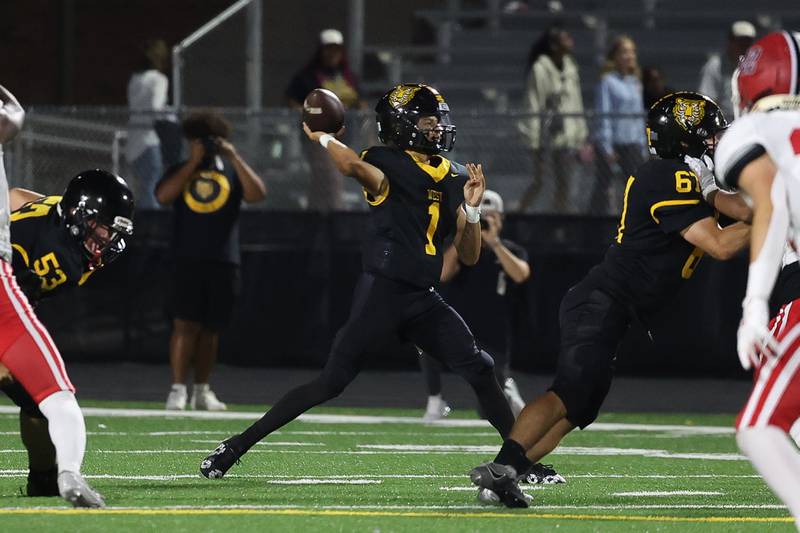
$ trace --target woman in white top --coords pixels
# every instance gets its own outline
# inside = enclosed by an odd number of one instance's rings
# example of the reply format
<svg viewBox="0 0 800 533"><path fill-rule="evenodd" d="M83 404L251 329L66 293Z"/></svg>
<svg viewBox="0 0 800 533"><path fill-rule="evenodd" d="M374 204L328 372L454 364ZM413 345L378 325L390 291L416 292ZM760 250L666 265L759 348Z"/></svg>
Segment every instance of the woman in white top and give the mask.
<svg viewBox="0 0 800 533"><path fill-rule="evenodd" d="M529 55L525 102L526 109L532 115L520 123L520 128L527 139L532 150L534 163L532 179L520 202L519 209L525 211L538 195L545 176L554 178L555 186L554 202L551 207L554 212L564 212L567 208L570 186L570 178L573 173L576 153L580 152L583 157L587 155L582 148L586 145L587 127L582 115L584 111L577 65L572 57L574 42L571 36L559 26L553 26L544 33L532 47Z"/></svg>
<svg viewBox="0 0 800 533"><path fill-rule="evenodd" d="M154 194L155 186L163 172L163 165L159 138L153 127L155 118L154 112L163 110L167 104L168 86L168 79L162 72L167 67L168 49L164 40L148 40L142 48L141 62L130 78L127 89L128 103L130 113L129 128L126 147L126 157L139 184L137 194L137 207L146 208L154 208L158 206Z"/></svg>

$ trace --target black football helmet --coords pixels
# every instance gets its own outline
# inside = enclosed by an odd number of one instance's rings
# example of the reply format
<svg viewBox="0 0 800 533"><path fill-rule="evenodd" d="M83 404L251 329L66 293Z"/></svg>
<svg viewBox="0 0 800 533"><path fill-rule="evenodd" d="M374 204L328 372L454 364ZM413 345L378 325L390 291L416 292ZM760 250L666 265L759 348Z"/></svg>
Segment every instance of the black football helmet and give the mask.
<svg viewBox="0 0 800 533"><path fill-rule="evenodd" d="M133 235L133 220L134 204L133 195L123 178L104 170L95 169L82 172L70 180L58 205L60 215L65 226L69 232L76 240L87 257L90 269L96 269L113 261L126 247L124 237Z"/></svg>
<svg viewBox="0 0 800 533"><path fill-rule="evenodd" d="M423 84L405 84L397 86L385 94L378 102L375 108L379 139L385 144L392 144L403 149L410 149L431 155L450 151L454 145L456 134L456 127L450 123L449 108L443 96L434 88ZM438 124L433 128L421 129L418 125L419 118L432 116L438 118Z"/></svg>
<svg viewBox="0 0 800 533"><path fill-rule="evenodd" d="M662 158L681 158L686 155L696 158L700 158L705 155L712 156L717 134L727 128L728 124L720 108L711 98L696 92L683 91L670 94L661 98L650 108L647 119L647 129L648 143L651 153ZM713 141L710 145L709 140Z"/></svg>

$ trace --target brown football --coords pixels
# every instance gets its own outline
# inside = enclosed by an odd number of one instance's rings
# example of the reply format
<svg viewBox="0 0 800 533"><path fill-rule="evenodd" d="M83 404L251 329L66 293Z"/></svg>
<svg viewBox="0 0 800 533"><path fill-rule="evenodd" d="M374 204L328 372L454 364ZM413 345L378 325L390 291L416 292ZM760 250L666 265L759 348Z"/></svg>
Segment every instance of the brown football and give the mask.
<svg viewBox="0 0 800 533"><path fill-rule="evenodd" d="M344 121L344 107L341 101L332 91L326 89L318 88L311 91L306 98L303 105L303 121L307 124L311 131L323 131L327 133L335 134L342 128Z"/></svg>

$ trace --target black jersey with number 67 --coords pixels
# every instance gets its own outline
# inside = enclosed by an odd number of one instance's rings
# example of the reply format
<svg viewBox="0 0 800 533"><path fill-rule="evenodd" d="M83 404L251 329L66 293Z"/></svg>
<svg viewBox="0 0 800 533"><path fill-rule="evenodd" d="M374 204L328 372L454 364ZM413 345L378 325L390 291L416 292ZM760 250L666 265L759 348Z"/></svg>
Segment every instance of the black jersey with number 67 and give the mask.
<svg viewBox="0 0 800 533"><path fill-rule="evenodd" d="M66 287L81 285L86 281L93 271L89 270L87 258L81 251L79 245L66 229L58 212L57 204L61 200L61 196L46 196L26 204L11 214L11 237L13 253L12 267L18 283L30 301L34 302Z"/></svg>
<svg viewBox="0 0 800 533"><path fill-rule="evenodd" d="M375 198L365 192L370 208L366 240L364 244L363 263L365 271L421 287L437 286L441 272L445 239L456 231L457 210L464 200L463 190L467 177L467 168L440 156L433 156L428 163L422 162L409 152L392 147L373 147L361 153L362 159L380 169L388 180L388 187L383 195Z"/></svg>
<svg viewBox="0 0 800 533"><path fill-rule="evenodd" d="M592 271L592 275L613 295L628 305L640 311L646 312L662 305L693 273L704 252L684 239L680 232L701 219L714 216L714 212L701 196L698 178L685 163L675 159L655 159L642 164L626 182L623 207L614 241L606 253L603 262Z"/></svg>

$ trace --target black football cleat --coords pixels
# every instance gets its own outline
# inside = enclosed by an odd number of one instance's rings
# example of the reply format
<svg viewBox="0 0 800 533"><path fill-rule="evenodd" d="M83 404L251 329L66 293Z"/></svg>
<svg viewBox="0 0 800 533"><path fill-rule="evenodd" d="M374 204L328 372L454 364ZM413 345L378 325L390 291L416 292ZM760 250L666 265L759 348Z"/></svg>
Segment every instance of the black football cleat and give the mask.
<svg viewBox="0 0 800 533"><path fill-rule="evenodd" d="M205 477L211 479L217 479L222 478L233 465L241 463L239 459L240 455L236 449L231 446L231 439L226 439L216 449L201 462L200 469L200 473Z"/></svg>
<svg viewBox="0 0 800 533"><path fill-rule="evenodd" d="M566 479L555 471L552 465L545 465L541 463L536 463L526 472L520 477L519 482L521 483L536 484L559 484L566 483Z"/></svg>
<svg viewBox="0 0 800 533"><path fill-rule="evenodd" d="M26 492L27 496L32 497L45 497L60 496L59 488L57 482L58 474L57 467L43 471L29 470L27 479Z"/></svg>
<svg viewBox="0 0 800 533"><path fill-rule="evenodd" d="M478 499L483 503L494 504L502 504L510 508L527 508L532 501L532 497L522 492L517 483L517 474L513 467L491 462L475 467L470 473L470 478L473 484L479 487Z"/></svg>

